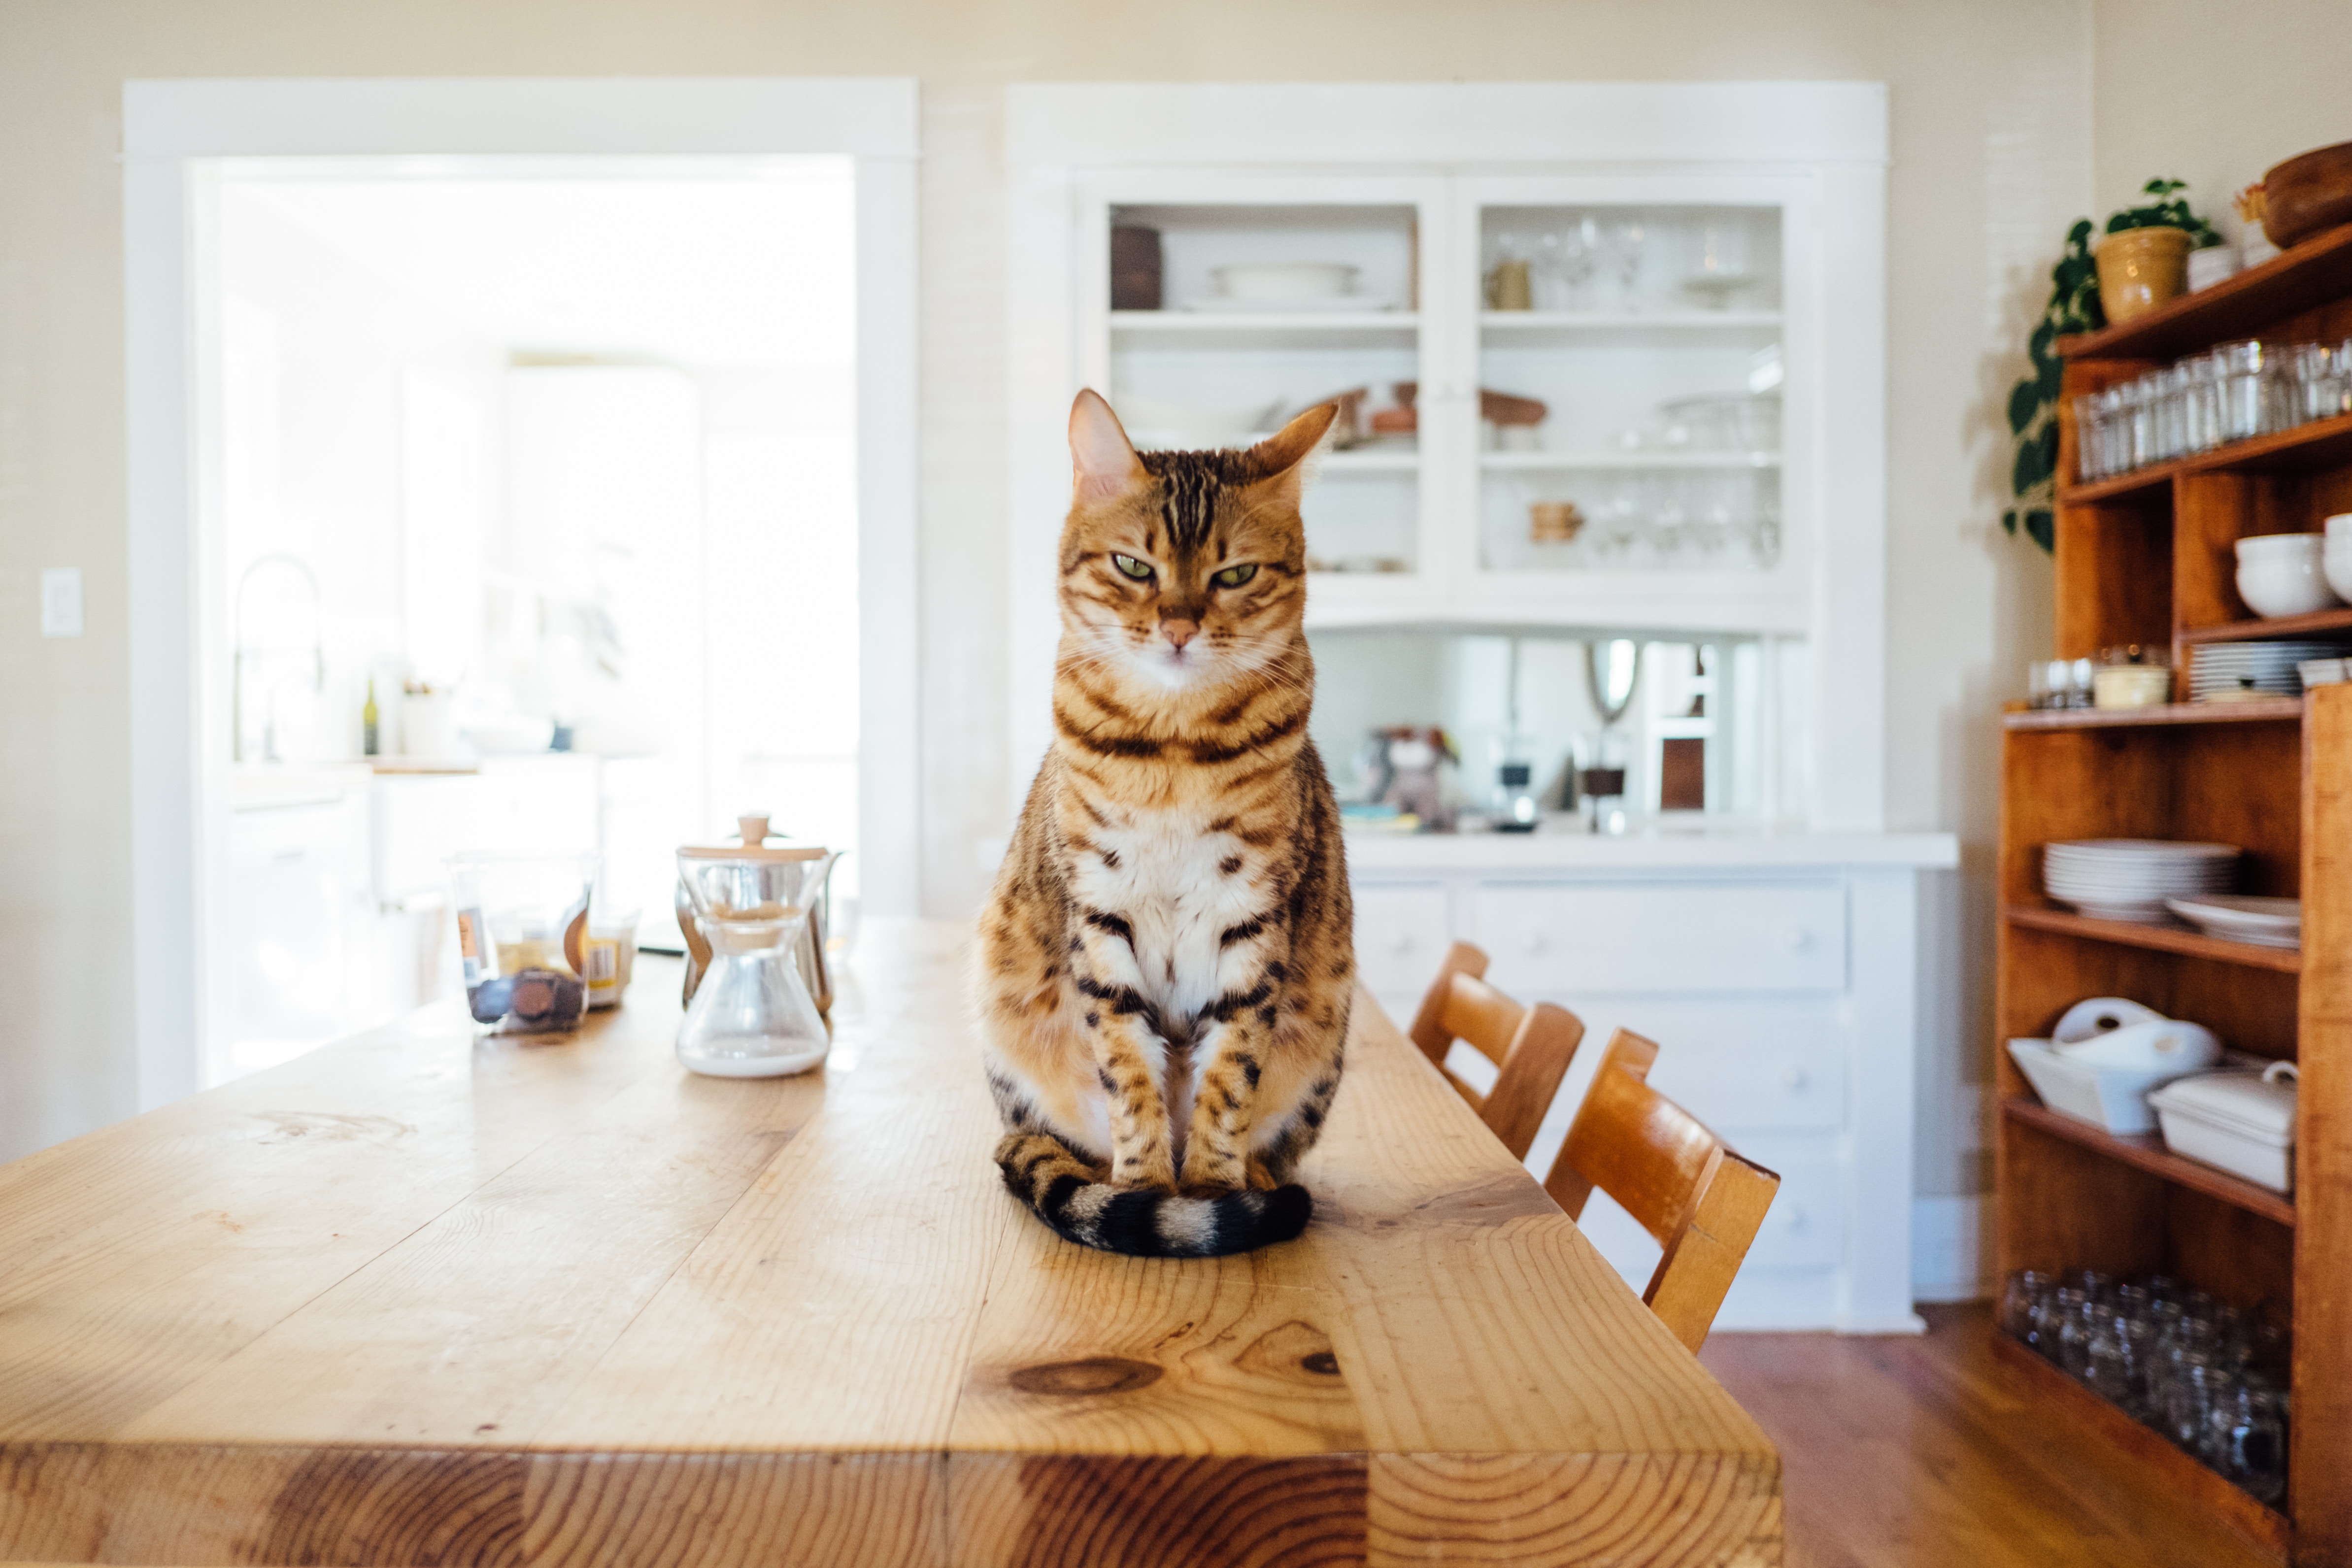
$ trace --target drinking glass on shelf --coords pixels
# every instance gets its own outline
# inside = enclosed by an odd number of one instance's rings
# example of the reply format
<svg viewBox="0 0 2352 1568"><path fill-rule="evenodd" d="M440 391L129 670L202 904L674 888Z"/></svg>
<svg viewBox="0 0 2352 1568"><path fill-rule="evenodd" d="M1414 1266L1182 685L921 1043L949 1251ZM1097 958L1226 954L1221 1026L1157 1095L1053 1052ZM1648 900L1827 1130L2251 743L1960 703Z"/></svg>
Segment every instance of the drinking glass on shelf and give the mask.
<svg viewBox="0 0 2352 1568"><path fill-rule="evenodd" d="M2032 1348L2040 1349L2041 1333L2037 1315L2047 1309L2048 1300L2057 1288L2054 1277L2042 1271L2024 1270L2011 1275L2005 1286L1999 1319L2002 1330L2012 1338Z"/></svg>
<svg viewBox="0 0 2352 1568"><path fill-rule="evenodd" d="M1592 217L1585 215L1557 228L1547 228L1538 237L1532 268L1536 308L1546 311L1569 311L1579 308L1594 272L1598 245L1598 225Z"/></svg>
<svg viewBox="0 0 2352 1568"><path fill-rule="evenodd" d="M2078 1288L2065 1287L2059 1290L2055 1344L2057 1364L2078 1381L2085 1380L2089 1371L2090 1342L2096 1324L2097 1301L2090 1292Z"/></svg>
<svg viewBox="0 0 2352 1568"><path fill-rule="evenodd" d="M2287 1438L2285 1395L2259 1379L2240 1380L2215 1395L2203 1448L2210 1463L2223 1476L2264 1503L2274 1502L2285 1489Z"/></svg>
<svg viewBox="0 0 2352 1568"><path fill-rule="evenodd" d="M2174 1353L2167 1388L2168 1403L2165 1433L2176 1446L2201 1458L2205 1457L2212 1418L2214 1393L2224 1382L2224 1375L2202 1351L2181 1349Z"/></svg>
<svg viewBox="0 0 2352 1568"><path fill-rule="evenodd" d="M2221 369L2213 355L2200 355L2187 361L2189 382L2184 409L2186 449L2194 453L2210 450L2225 439L2221 434Z"/></svg>
<svg viewBox="0 0 2352 1568"><path fill-rule="evenodd" d="M1609 231L1608 248L1622 309L1633 313L1640 308L1640 288L1645 238L1644 225L1637 217L1614 221Z"/></svg>
<svg viewBox="0 0 2352 1568"><path fill-rule="evenodd" d="M2099 425L2100 418L2098 393L2077 394L2072 401L2075 432L2075 445L2078 482L2090 483L2105 476L2101 462Z"/></svg>
<svg viewBox="0 0 2352 1568"><path fill-rule="evenodd" d="M2294 423L2326 418L2335 412L2338 387L2336 357L2326 346L2312 342L2289 345L2284 355L2285 368L2293 382L2291 413Z"/></svg>
<svg viewBox="0 0 2352 1568"><path fill-rule="evenodd" d="M2261 435L2268 426L2269 390L2264 347L2260 341L2247 340L2221 345L2212 351L2221 385L2221 441L2231 442Z"/></svg>
<svg viewBox="0 0 2352 1568"><path fill-rule="evenodd" d="M2141 1407L2142 1385L2129 1318L2113 1312L2095 1311L2093 1322L2084 1340L2082 1381L2106 1400L2137 1418Z"/></svg>
<svg viewBox="0 0 2352 1568"><path fill-rule="evenodd" d="M2157 461L2155 433L2155 390L2154 377L2144 375L2126 384L2125 408L2128 432L2128 467L2136 469Z"/></svg>
<svg viewBox="0 0 2352 1568"><path fill-rule="evenodd" d="M2183 455L2191 449L2188 439L2190 372L2185 363L2177 364L2161 372L2157 435L2159 458L2167 460Z"/></svg>

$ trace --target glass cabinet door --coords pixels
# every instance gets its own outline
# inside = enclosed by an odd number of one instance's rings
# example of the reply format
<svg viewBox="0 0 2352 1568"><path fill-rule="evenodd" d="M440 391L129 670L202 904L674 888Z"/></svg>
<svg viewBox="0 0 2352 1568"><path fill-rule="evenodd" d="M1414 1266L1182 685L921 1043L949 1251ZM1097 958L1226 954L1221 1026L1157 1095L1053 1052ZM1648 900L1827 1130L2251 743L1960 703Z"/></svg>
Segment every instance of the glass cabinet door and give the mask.
<svg viewBox="0 0 2352 1568"><path fill-rule="evenodd" d="M1475 568L1484 581L1561 582L1572 574L1754 575L1783 565L1784 213L1778 201L1612 199L1607 185L1588 185L1594 200L1487 182L1468 201L1458 242L1475 247Z"/></svg>
<svg viewBox="0 0 2352 1568"><path fill-rule="evenodd" d="M1318 181L1311 188L1223 180L1192 189L1181 179L1107 192L1098 207L1104 331L1082 334L1082 352L1099 356L1081 371L1108 395L1139 449L1243 447L1263 439L1301 411L1336 397L1343 409L1338 439L1303 504L1316 609L1411 593L1429 566L1427 498L1417 402L1423 373L1423 236L1437 203L1399 184Z"/></svg>

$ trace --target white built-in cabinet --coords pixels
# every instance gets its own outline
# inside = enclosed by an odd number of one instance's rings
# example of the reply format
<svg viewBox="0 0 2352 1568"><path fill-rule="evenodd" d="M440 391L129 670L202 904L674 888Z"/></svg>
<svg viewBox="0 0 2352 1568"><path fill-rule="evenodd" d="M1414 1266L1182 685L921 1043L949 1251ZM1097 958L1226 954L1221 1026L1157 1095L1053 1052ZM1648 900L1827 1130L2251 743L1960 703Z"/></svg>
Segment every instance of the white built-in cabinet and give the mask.
<svg viewBox="0 0 2352 1568"><path fill-rule="evenodd" d="M1883 825L1884 582L1884 89L1853 83L1423 86L1021 86L1008 97L1012 799L1051 736L1045 681L1057 632L1052 551L1067 500L1066 407L1081 385L1104 391L1146 445L1227 444L1320 396L1363 386L1380 406L1411 383L1419 430L1333 453L1307 500L1310 627L1413 627L1745 638L1799 648L1772 721L1803 752L1804 795L1779 809L1811 826L1872 831ZM1332 262L1355 268L1349 298L1295 308L1240 308L1222 293L1217 267L1270 261ZM1163 259L1159 308L1112 309L1112 230L1125 225L1153 230ZM1482 391L1538 399L1549 412L1531 433L1482 418ZM1501 260L1528 264L1530 308L1496 308L1488 287ZM1538 539L1530 507L1542 501L1576 507L1575 538Z"/></svg>
<svg viewBox="0 0 2352 1568"><path fill-rule="evenodd" d="M1658 1082L1787 1179L1723 1325L1887 1328L1909 1324L1913 1060L1923 996L1940 995L1941 956L1919 946L1920 912L1955 853L1947 835L1885 833L1885 91L1874 84L1517 84L1478 85L1021 85L1008 92L1009 797L1018 801L1049 738L1057 537L1068 500L1067 407L1080 386L1105 392L1142 446L1238 444L1319 398L1363 387L1370 408L1413 406L1415 425L1333 452L1307 499L1310 632L1484 634L1747 644L1767 686L1742 712L1792 780L1747 828L1571 843L1549 833L1349 841L1363 972L1384 1006L1406 1010L1452 939L1477 941L1506 988L1660 1040ZM1349 270L1342 296L1283 304L1239 300L1222 267L1326 262ZM1157 308L1113 308L1113 230L1150 229L1160 268ZM1629 1274L1646 1274L1645 1238L1618 1234L1602 1206L1585 1228ZM1555 1146L1601 1040L1594 1038L1537 1152ZM1541 422L1509 429L1485 392L1540 402Z"/></svg>

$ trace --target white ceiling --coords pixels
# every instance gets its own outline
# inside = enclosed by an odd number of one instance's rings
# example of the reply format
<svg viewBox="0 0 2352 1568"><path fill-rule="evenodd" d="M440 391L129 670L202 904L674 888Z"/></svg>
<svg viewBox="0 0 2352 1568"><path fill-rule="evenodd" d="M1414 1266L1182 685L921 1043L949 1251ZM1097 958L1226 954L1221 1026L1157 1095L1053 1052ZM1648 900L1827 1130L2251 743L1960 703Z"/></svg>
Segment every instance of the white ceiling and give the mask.
<svg viewBox="0 0 2352 1568"><path fill-rule="evenodd" d="M653 359L692 368L854 364L855 213L855 180L846 158L747 160L743 172L714 171L706 160L681 172L638 162L612 171L530 174L505 160L473 170L445 161L431 172L352 173L348 162L321 178L279 164L228 182L224 221L234 224L240 203L260 203L476 334L517 352Z"/></svg>

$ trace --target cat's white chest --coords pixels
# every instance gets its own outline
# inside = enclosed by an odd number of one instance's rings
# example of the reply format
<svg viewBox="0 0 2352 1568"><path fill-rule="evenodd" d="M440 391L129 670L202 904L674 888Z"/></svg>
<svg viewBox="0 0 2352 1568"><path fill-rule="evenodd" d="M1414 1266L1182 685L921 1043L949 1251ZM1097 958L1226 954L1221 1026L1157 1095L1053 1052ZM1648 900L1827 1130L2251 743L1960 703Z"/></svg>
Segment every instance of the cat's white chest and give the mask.
<svg viewBox="0 0 2352 1568"><path fill-rule="evenodd" d="M1208 831L1205 813L1138 813L1125 824L1095 830L1096 852L1080 856L1072 880L1085 908L1118 916L1132 932L1133 975L1121 977L1156 1004L1171 1023L1192 1018L1224 993L1230 979L1223 933L1260 912L1251 879L1224 869L1238 850L1231 836Z"/></svg>

